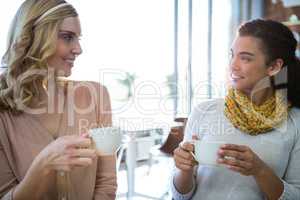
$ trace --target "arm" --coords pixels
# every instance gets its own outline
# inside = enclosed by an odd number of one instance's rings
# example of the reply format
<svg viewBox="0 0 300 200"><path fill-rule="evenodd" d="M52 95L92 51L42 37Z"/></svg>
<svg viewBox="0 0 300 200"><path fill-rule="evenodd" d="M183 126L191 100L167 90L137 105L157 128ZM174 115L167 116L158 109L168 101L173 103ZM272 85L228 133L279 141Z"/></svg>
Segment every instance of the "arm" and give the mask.
<svg viewBox="0 0 300 200"><path fill-rule="evenodd" d="M67 136L62 136L57 139L46 146L34 159L26 173L24 178L16 187L13 195L15 200L25 200L29 199L33 200L38 199L42 199L45 195L52 187L56 187L56 177L57 171L70 171L77 167L86 167L91 165L96 158L96 151L91 149L90 150L91 142L87 135L78 136L76 135Z"/></svg>
<svg viewBox="0 0 300 200"><path fill-rule="evenodd" d="M289 200L300 199L300 128L298 128L297 133L298 131L298 136L296 140L295 144L291 153L288 165L284 176L282 180L281 180L284 186L284 189L282 194L279 199L280 200ZM296 122L299 123L299 122L300 121Z"/></svg>
<svg viewBox="0 0 300 200"><path fill-rule="evenodd" d="M192 191L194 191L193 190L195 186L195 182L194 177L193 170L189 171L177 170L176 171L174 175L174 185L177 191L182 194L186 194Z"/></svg>
<svg viewBox="0 0 300 200"><path fill-rule="evenodd" d="M41 163L39 163L35 160L30 167L26 174L24 178L15 188L13 194L13 200L25 200L30 199L34 200L35 199L37 200L42 198L44 194L53 183L54 179L54 172L48 171L43 167Z"/></svg>
<svg viewBox="0 0 300 200"><path fill-rule="evenodd" d="M15 199L13 200L24 199L40 199L42 196L44 191L47 187L49 183L49 174L44 173L40 170L40 167L37 167L35 163L31 165L31 166L23 180L18 184L18 181L13 172L11 168L3 147L2 147L0 143L0 161L1 159L0 166L0 196L1 200L10 200Z"/></svg>
<svg viewBox="0 0 300 200"><path fill-rule="evenodd" d="M94 200L114 200L116 197L117 184L116 169L116 160L115 156L99 156L98 159L96 179L94 195Z"/></svg>
<svg viewBox="0 0 300 200"><path fill-rule="evenodd" d="M219 152L220 159L218 161L219 163L227 165L229 169L237 172L247 176L251 175L253 176L262 192L264 193L268 200L292 200L300 198L300 175L299 171L300 149L300 143L298 137L298 141L295 145L291 153L290 161L289 162L284 180L281 180L266 163L265 163L247 146L231 144L226 144L222 146ZM225 156L233 157L235 159L225 159Z"/></svg>
<svg viewBox="0 0 300 200"><path fill-rule="evenodd" d="M181 143L178 148L174 149L174 159L176 167L173 177L173 183L171 184L172 188L173 198L175 199L179 199L183 200L191 198L196 189L196 178L195 176L197 167L195 167L195 162L193 156L187 151L194 151L194 147L189 141L197 138L192 138L192 133L198 133L195 126L198 122L194 119L199 119L197 112L198 109L194 109L188 121L185 131L185 135L184 139L186 142Z"/></svg>
<svg viewBox="0 0 300 200"><path fill-rule="evenodd" d="M268 200L277 200L282 193L283 189L283 185L281 181L278 176L274 173L272 169L252 151L250 147L242 145L230 144L222 145L218 153L219 157L218 161L220 164L224 164L231 170L239 173L246 176L253 176L261 191L266 196ZM231 159L226 158L227 156L233 158Z"/></svg>
<svg viewBox="0 0 300 200"><path fill-rule="evenodd" d="M178 199L183 200L190 199L195 191L196 187L196 176L195 178L196 170L195 172L193 171L197 169L196 167L196 163L194 159L189 151L193 151L193 144L192 144L188 142L183 142L185 143L180 144L180 146L174 150L174 159L176 167L175 172L173 176L173 183L171 184L172 188L173 198L176 200Z"/></svg>
<svg viewBox="0 0 300 200"><path fill-rule="evenodd" d="M255 179L261 189L267 196L269 200L277 199L282 200L291 200L300 199L300 134L299 129L297 130L298 134L294 146L291 152L289 162L283 179L278 178L270 168L266 168L262 173L256 176Z"/></svg>
<svg viewBox="0 0 300 200"><path fill-rule="evenodd" d="M116 169L116 156L98 156L97 170L95 187L94 196L94 200L114 200L116 197L117 184ZM108 126L112 126L112 121L111 106L109 94L105 87L95 83L95 87L96 87L98 92L97 99L97 106L96 110L97 116L97 122L99 126L104 127Z"/></svg>
<svg viewBox="0 0 300 200"><path fill-rule="evenodd" d="M0 120L0 179L0 199L3 200L12 200L12 199L16 200L21 199L36 199L41 198L45 185L47 185L46 176L48 176L40 171L38 166L33 163L24 178L21 182L18 181L16 173L15 165L13 161L13 156L10 152L9 142L7 139L5 131L6 127L1 124L1 118ZM33 171L37 171L34 174Z"/></svg>
<svg viewBox="0 0 300 200"><path fill-rule="evenodd" d="M0 192L2 200L11 200L13 195L14 200L42 199L47 191L48 192L51 187L55 186L56 171L69 171L76 167L84 167L92 164L92 159L96 158L96 151L88 149L91 143L90 139L77 136L63 136L51 143L38 154L32 162L23 179L18 183L12 171L5 153L1 147L0 150L0 157L3 158L0 163ZM78 150L77 147L81 147Z"/></svg>
<svg viewBox="0 0 300 200"><path fill-rule="evenodd" d="M9 164L9 162L7 158L3 148L0 142L0 161L1 159L0 166L0 199L3 200L11 200L12 198L12 193L14 188L18 183L17 179L14 174Z"/></svg>
<svg viewBox="0 0 300 200"><path fill-rule="evenodd" d="M284 188L283 183L278 176L274 173L272 169L267 166L265 166L264 169L261 170L261 172L255 175L254 176L255 179L258 185L261 190L266 196L268 200L278 200L282 193Z"/></svg>

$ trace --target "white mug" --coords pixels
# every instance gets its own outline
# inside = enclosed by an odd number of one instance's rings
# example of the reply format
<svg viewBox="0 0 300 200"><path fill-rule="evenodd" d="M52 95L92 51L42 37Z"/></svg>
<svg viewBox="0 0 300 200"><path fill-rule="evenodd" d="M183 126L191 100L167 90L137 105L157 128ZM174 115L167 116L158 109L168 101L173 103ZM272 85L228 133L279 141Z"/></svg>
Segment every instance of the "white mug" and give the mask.
<svg viewBox="0 0 300 200"><path fill-rule="evenodd" d="M222 145L226 143L222 141L211 141L201 140L197 140L195 141L194 142L195 154L195 158L198 162L201 165L218 165L217 161L218 157L218 152L221 146Z"/></svg>
<svg viewBox="0 0 300 200"><path fill-rule="evenodd" d="M92 139L92 141L96 149L98 154L103 155L111 155L115 153L119 148L121 146L122 140L122 131L117 127L104 127L102 128L98 128L90 129L89 131L89 135Z"/></svg>

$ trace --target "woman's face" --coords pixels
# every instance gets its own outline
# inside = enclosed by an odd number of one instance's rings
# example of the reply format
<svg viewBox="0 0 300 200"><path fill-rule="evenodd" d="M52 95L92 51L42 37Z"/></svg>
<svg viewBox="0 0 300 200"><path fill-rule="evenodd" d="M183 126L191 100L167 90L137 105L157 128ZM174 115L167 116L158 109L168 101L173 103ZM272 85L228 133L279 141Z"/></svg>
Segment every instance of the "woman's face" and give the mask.
<svg viewBox="0 0 300 200"><path fill-rule="evenodd" d="M233 88L237 89L246 94L250 94L259 82L260 84L265 77L268 81L270 72L269 68L266 64L266 57L261 48L261 44L260 40L254 37L248 36L237 36L234 41L231 49L230 72L230 78Z"/></svg>
<svg viewBox="0 0 300 200"><path fill-rule="evenodd" d="M70 17L64 19L59 29L58 36L58 38L56 46L56 51L53 56L49 57L48 63L49 67L54 69L56 74L67 77L71 75L71 70L74 64L76 57L82 53L82 51L81 46L79 42L79 38L81 35L81 29L79 19L78 17Z"/></svg>

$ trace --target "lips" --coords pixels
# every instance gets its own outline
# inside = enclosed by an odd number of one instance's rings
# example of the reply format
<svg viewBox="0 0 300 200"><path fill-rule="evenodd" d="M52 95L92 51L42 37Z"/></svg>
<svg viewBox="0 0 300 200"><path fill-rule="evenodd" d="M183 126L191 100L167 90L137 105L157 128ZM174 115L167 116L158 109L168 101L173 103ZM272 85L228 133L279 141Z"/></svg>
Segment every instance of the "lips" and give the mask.
<svg viewBox="0 0 300 200"><path fill-rule="evenodd" d="M234 74L231 74L231 79L235 80L239 80L244 78L245 77Z"/></svg>
<svg viewBox="0 0 300 200"><path fill-rule="evenodd" d="M63 60L72 66L74 65L75 59L65 59Z"/></svg>

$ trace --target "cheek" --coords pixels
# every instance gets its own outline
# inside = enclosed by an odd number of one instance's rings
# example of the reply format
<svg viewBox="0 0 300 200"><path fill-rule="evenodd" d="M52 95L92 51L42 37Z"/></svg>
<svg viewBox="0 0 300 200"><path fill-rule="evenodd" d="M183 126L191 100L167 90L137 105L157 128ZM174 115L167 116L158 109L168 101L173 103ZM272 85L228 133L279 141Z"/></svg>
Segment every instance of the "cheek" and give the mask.
<svg viewBox="0 0 300 200"><path fill-rule="evenodd" d="M48 63L51 67L56 68L57 68L57 67L60 63L61 61L59 60L61 60L59 55L56 54L52 56L48 61Z"/></svg>
<svg viewBox="0 0 300 200"><path fill-rule="evenodd" d="M66 48L65 48L61 45L57 46L57 48L55 54L52 56L51 57L48 61L48 64L53 67L56 68L58 64L59 65L60 65L62 61L62 60L66 55L67 53Z"/></svg>
<svg viewBox="0 0 300 200"><path fill-rule="evenodd" d="M267 70L264 68L265 67L258 64L252 64L254 65L250 65L244 68L244 72L247 76L248 77L254 80L259 80L267 76Z"/></svg>
<svg viewBox="0 0 300 200"><path fill-rule="evenodd" d="M69 51L68 50L67 46L63 44L58 44L57 47L55 55L58 57L63 57L67 55Z"/></svg>

